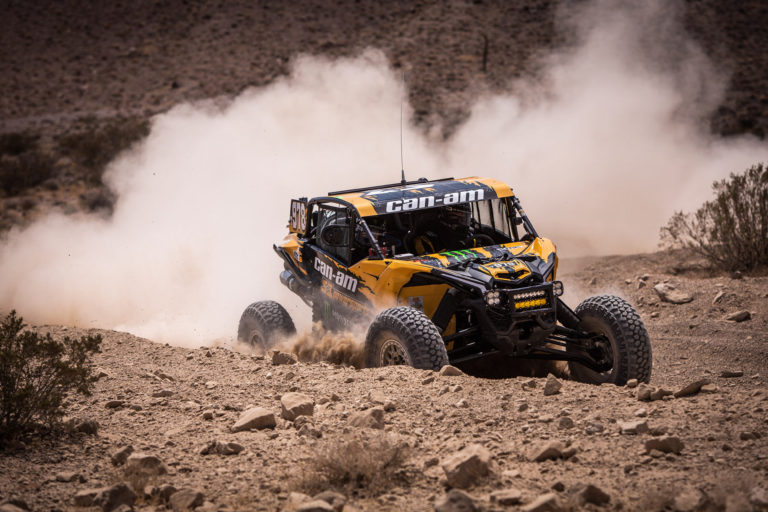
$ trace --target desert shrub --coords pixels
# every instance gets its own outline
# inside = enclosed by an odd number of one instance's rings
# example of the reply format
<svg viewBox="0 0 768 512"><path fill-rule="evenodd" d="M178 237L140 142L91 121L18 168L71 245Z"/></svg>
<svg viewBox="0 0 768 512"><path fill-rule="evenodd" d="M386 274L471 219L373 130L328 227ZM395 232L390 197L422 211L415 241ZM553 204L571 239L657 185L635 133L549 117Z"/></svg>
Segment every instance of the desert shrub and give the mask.
<svg viewBox="0 0 768 512"><path fill-rule="evenodd" d="M60 341L54 340L49 333L44 336L26 329L22 319L12 310L0 325L0 443L28 434L40 427L54 428L63 414L62 401L68 392L73 391L88 394L95 379L91 369L90 356L98 351L102 339L100 335L72 339L67 337Z"/></svg>
<svg viewBox="0 0 768 512"><path fill-rule="evenodd" d="M37 148L37 142L39 137L25 132L13 132L0 135L0 155L7 155L16 156L29 151L35 151Z"/></svg>
<svg viewBox="0 0 768 512"><path fill-rule="evenodd" d="M730 179L713 183L715 199L704 203L695 213L676 212L661 232L662 243L670 247L678 247L690 249L703 256L713 264L729 270L752 270L759 266L768 266L768 169L762 164L756 164L741 174L731 174Z"/></svg>
<svg viewBox="0 0 768 512"><path fill-rule="evenodd" d="M14 156L0 158L0 188L9 196L14 196L25 190L38 185L52 176L54 168L54 162L50 156L40 151L33 151Z"/></svg>
<svg viewBox="0 0 768 512"><path fill-rule="evenodd" d="M91 183L99 183L104 169L117 155L148 135L149 131L149 121L141 119L120 117L101 125L96 119L86 120L84 130L62 136L58 142L61 151L81 165L88 171L87 177Z"/></svg>
<svg viewBox="0 0 768 512"><path fill-rule="evenodd" d="M351 493L364 491L373 495L379 494L392 487L397 483L399 474L407 458L407 446L383 434L371 437L359 435L352 435L322 443L318 446L314 455L302 469L302 473L296 482L295 487L311 495L328 489L342 490Z"/></svg>

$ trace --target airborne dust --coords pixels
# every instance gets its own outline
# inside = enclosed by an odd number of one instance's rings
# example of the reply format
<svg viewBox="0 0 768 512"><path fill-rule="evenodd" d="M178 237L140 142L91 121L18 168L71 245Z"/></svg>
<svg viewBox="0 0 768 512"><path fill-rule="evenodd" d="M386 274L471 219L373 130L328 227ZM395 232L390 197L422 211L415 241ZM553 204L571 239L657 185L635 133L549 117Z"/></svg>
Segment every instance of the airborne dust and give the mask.
<svg viewBox="0 0 768 512"><path fill-rule="evenodd" d="M234 99L180 105L153 119L149 137L110 165L105 179L118 198L112 219L52 214L23 231L12 232L0 249L0 309L16 308L29 322L64 324L124 330L159 341L192 347L233 338L240 313L250 301L269 298L285 303L300 331L310 331L308 308L278 283L281 262L270 247L284 236L290 197L322 195L330 190L398 181L400 166L400 101L405 95L400 78L380 51L370 50L355 58L329 60L319 57L296 56L290 75L262 88L247 90ZM561 29L573 31L577 45L543 55L544 72L539 78L510 84L507 94L479 96L468 121L446 142L411 126L409 105L405 104L404 151L408 178L486 175L511 183L540 233L556 241L561 257L654 250L660 228L675 210L691 210L709 197L711 182L767 158L768 145L748 137L721 139L707 132L706 115L718 106L727 79L714 69L700 48L685 37L673 2L594 2L562 12Z"/></svg>

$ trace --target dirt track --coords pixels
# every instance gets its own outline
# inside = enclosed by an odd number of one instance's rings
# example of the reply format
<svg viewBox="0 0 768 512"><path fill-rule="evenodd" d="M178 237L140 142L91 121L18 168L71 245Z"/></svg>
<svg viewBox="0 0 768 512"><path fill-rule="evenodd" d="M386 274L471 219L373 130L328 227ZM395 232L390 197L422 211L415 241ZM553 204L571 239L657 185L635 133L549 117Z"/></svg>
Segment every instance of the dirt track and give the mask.
<svg viewBox="0 0 768 512"><path fill-rule="evenodd" d="M572 303L577 296L614 290L638 305L653 342L653 386L675 391L699 379L708 378L716 389L686 397L646 402L636 399L636 389L581 384L563 379L560 394L544 396L545 379L524 377L494 380L463 376L444 376L403 367L359 370L324 362L274 366L271 359L225 347L190 350L158 344L118 332L104 332L104 347L96 362L104 374L91 398L72 397L69 410L76 419L98 421L98 435L77 434L59 446L35 442L0 456L0 497L22 497L34 510L71 509L76 492L87 488L107 486L126 479L125 466L113 466L109 458L126 445L159 456L170 472L148 480L127 479L136 486L165 484L198 489L213 506L238 510L276 510L289 508L289 492L307 490L312 459L329 447L339 454L355 436L363 436L372 447L383 436L408 448L405 462L378 492L352 486L335 488L347 498L347 510L430 510L446 493L444 461L471 443L484 446L491 454L490 475L472 478L467 492L482 510L519 509L499 504L495 491L519 489L523 505L548 492L554 492L559 507L600 508L578 501L583 484L593 484L611 497L605 509L658 510L666 506L683 510L749 510L768 477L768 373L768 277L695 276L701 268L673 269L681 255L655 254L566 263L562 274ZM281 420L281 396L292 391L308 395L315 403L308 425ZM229 431L242 413L253 406L265 408L277 417L277 427L236 433ZM651 286L667 280L695 298L690 304L673 305L660 302ZM539 462L529 460L541 443L554 441L575 449L575 456ZM645 452L646 441L677 436L685 445L680 453ZM244 451L234 455L199 455L211 440L239 443ZM360 427L355 412L383 408L384 430ZM622 435L619 422L647 421L648 432ZM736 310L749 310L753 318L740 324L721 319ZM155 510L159 499L138 498L137 510ZM76 335L91 331L43 326L57 335ZM59 482L55 475L71 471L86 481ZM638 277L648 273L647 284L638 290ZM725 292L719 303L711 304L718 291ZM738 377L726 378L723 372L737 372Z"/></svg>

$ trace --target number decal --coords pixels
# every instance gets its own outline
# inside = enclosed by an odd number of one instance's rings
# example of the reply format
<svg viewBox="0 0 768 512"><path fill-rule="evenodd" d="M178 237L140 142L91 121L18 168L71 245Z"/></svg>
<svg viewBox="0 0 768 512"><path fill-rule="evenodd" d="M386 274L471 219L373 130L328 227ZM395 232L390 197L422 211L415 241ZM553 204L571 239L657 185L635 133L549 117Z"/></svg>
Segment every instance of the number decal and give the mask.
<svg viewBox="0 0 768 512"><path fill-rule="evenodd" d="M291 207L289 227L289 231L300 234L306 234L306 229L307 218L306 211L306 202L295 200L291 200Z"/></svg>

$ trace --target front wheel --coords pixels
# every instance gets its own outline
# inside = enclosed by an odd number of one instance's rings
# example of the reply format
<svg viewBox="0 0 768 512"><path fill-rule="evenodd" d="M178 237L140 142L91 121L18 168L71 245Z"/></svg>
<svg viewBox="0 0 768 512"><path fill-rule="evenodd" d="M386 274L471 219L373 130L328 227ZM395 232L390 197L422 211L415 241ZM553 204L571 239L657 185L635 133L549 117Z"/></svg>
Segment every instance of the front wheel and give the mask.
<svg viewBox="0 0 768 512"><path fill-rule="evenodd" d="M426 315L414 308L403 306L388 309L378 314L368 329L365 344L366 367L376 367L394 365L406 365L422 369L438 370L449 363L447 352L441 336L437 328Z"/></svg>
<svg viewBox="0 0 768 512"><path fill-rule="evenodd" d="M275 301L261 301L250 304L244 311L239 322L238 331L238 341L266 350L273 346L280 338L295 334L296 330L292 320L285 308Z"/></svg>
<svg viewBox="0 0 768 512"><path fill-rule="evenodd" d="M605 360L611 368L602 372L597 372L575 362L569 362L570 375L576 380L593 384L608 383L623 385L630 379L636 379L640 382L649 382L651 377L652 359L651 345L647 331L641 319L633 307L627 302L619 297L608 295L603 295L588 298L577 307L575 312L581 320L579 327L593 336L594 344L588 351L594 351L593 358Z"/></svg>

